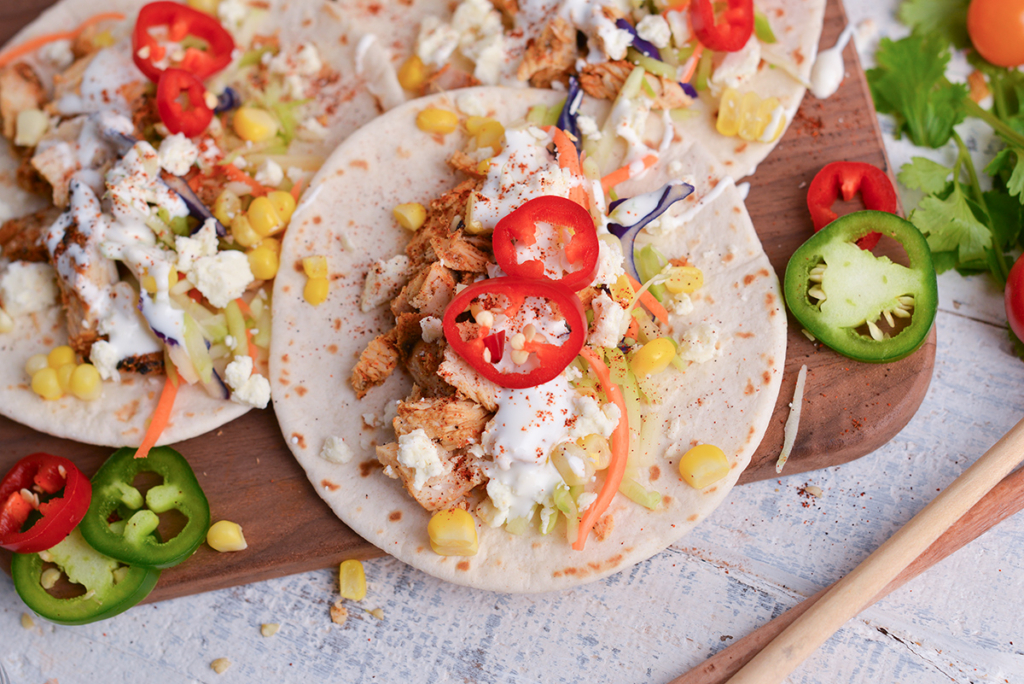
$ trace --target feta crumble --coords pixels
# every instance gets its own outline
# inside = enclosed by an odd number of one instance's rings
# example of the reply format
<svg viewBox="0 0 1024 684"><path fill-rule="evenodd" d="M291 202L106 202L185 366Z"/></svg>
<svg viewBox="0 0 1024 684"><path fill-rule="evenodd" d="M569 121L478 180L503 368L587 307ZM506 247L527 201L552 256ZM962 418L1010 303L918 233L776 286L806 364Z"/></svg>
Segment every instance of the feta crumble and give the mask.
<svg viewBox="0 0 1024 684"><path fill-rule="evenodd" d="M0 302L7 313L13 318L47 309L56 303L58 294L54 270L49 264L32 262L14 261L0 275Z"/></svg>
<svg viewBox="0 0 1024 684"><path fill-rule="evenodd" d="M98 340L93 343L90 350L90 360L92 364L96 369L103 380L108 380L119 381L119 373L117 369L117 365L120 360L120 355L114 345L105 340Z"/></svg>
<svg viewBox="0 0 1024 684"><path fill-rule="evenodd" d="M645 16L635 27L639 36L643 39L651 43L656 47L660 49L668 47L671 36L671 30L669 25L665 18L657 14Z"/></svg>
<svg viewBox="0 0 1024 684"><path fill-rule="evenodd" d="M266 159L259 167L255 176L255 180L264 186L276 188L284 181L284 173L280 165L271 159Z"/></svg>
<svg viewBox="0 0 1024 684"><path fill-rule="evenodd" d="M341 437L329 436L325 441L323 446L320 452L320 456L331 463L344 464L348 463L353 459L354 453Z"/></svg>
<svg viewBox="0 0 1024 684"><path fill-rule="evenodd" d="M264 376L253 372L253 362L252 357L239 355L225 368L225 380L232 391L231 400L237 403L258 408L266 408L270 399L270 386L268 381Z"/></svg>
<svg viewBox="0 0 1024 684"><path fill-rule="evenodd" d="M218 250L218 239L214 219L207 219L201 229L192 236L175 236L175 249L177 256L176 269L182 273L188 274L192 271L196 261L202 258L216 255Z"/></svg>
<svg viewBox="0 0 1024 684"><path fill-rule="evenodd" d="M161 142L158 151L159 165L170 174L180 176L186 175L198 158L199 152L195 144L187 137L181 133L177 133L166 138Z"/></svg>
<svg viewBox="0 0 1024 684"><path fill-rule="evenodd" d="M717 329L707 323L700 323L689 328L680 335L677 355L681 360L702 363L710 360L718 355L717 343L719 335Z"/></svg>
<svg viewBox="0 0 1024 684"><path fill-rule="evenodd" d="M432 316L426 316L420 320L421 336L424 342L431 343L444 337L442 322L439 318Z"/></svg>
<svg viewBox="0 0 1024 684"><path fill-rule="evenodd" d="M428 480L444 473L444 467L438 453L438 448L421 427L409 433L398 437L399 446L397 460L400 464L414 471L413 489L420 490Z"/></svg>
<svg viewBox="0 0 1024 684"><path fill-rule="evenodd" d="M588 339L589 344L602 347L615 347L628 327L631 313L605 293L603 292L591 301L594 314L594 319Z"/></svg>
<svg viewBox="0 0 1024 684"><path fill-rule="evenodd" d="M597 494L592 492L583 492L578 496L577 503L578 511L583 512L595 502L597 498Z"/></svg>
<svg viewBox="0 0 1024 684"><path fill-rule="evenodd" d="M223 308L231 301L241 296L248 285L254 281L248 259L244 253L236 251L224 251L212 256L206 256L196 260L189 278L214 307Z"/></svg>

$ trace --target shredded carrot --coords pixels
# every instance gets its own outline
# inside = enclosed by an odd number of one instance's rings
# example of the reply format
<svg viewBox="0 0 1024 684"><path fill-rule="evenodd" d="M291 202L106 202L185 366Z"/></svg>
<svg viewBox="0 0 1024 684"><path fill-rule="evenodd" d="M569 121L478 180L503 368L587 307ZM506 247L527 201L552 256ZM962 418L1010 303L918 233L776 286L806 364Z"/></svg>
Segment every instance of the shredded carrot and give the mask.
<svg viewBox="0 0 1024 684"><path fill-rule="evenodd" d="M624 336L635 340L637 339L639 325L637 319L631 316L629 325L626 332Z"/></svg>
<svg viewBox="0 0 1024 684"><path fill-rule="evenodd" d="M234 300L236 304L239 308L243 315L249 316L251 319L252 315L251 309L245 300L239 297Z"/></svg>
<svg viewBox="0 0 1024 684"><path fill-rule="evenodd" d="M612 188L636 175L632 172L632 168L636 162L634 162L609 173L601 179L602 188L606 195ZM658 156L654 154L650 154L645 156L641 161L645 170L654 165L658 161Z"/></svg>
<svg viewBox="0 0 1024 684"><path fill-rule="evenodd" d="M302 189L303 189L304 179L300 179L299 181L294 184L290 190L290 193L297 204L301 195Z"/></svg>
<svg viewBox="0 0 1024 684"><path fill-rule="evenodd" d="M576 540L572 545L573 550L583 551L588 533L599 518L607 509L619 488L625 472L629 449L629 430L626 405L620 387L611 381L610 372L606 364L589 347L583 347L580 354L590 365L597 376L608 399L618 407L620 412L619 421L612 434L610 442L611 456L603 484L596 500L585 510L581 519Z"/></svg>
<svg viewBox="0 0 1024 684"><path fill-rule="evenodd" d="M701 56L704 50L703 44L698 43L687 63L687 69L680 80L681 82L686 83L690 81L694 74L698 65Z"/></svg>
<svg viewBox="0 0 1024 684"><path fill-rule="evenodd" d="M254 373L258 367L259 357L259 352L258 347L252 342L252 331L247 327L245 329L248 353L253 362ZM253 319L251 310L248 304L240 297L234 300L243 315Z"/></svg>
<svg viewBox="0 0 1024 684"><path fill-rule="evenodd" d="M202 173L197 173L191 178L187 182L188 185L193 192L198 192L200 187L202 183L207 177Z"/></svg>
<svg viewBox="0 0 1024 684"><path fill-rule="evenodd" d="M141 443L135 454L135 458L145 458L156 443L169 422L178 388L177 378L168 374L156 408L153 413L148 427Z"/></svg>
<svg viewBox="0 0 1024 684"><path fill-rule="evenodd" d="M580 164L579 155L574 145L562 129L552 126L547 126L542 129L553 134L553 141L556 147L559 164L560 168L569 170L572 175L582 181L570 189L568 198L579 204L584 208L589 210L590 202Z"/></svg>
<svg viewBox="0 0 1024 684"><path fill-rule="evenodd" d="M639 300L650 313L655 316L658 320L667 325L669 324L668 317L668 313L664 306L648 291L644 291L640 296ZM630 283L635 291L639 291L642 287L641 283L627 273Z"/></svg>
<svg viewBox="0 0 1024 684"><path fill-rule="evenodd" d="M244 183L250 187L254 196L265 196L270 190L258 182L253 178L232 164L222 164L218 166L224 174L231 180Z"/></svg>
<svg viewBox="0 0 1024 684"><path fill-rule="evenodd" d="M35 51L44 45L60 40L74 40L86 29L95 24L109 20L114 21L126 18L122 13L114 12L107 12L94 15L72 30L41 35L30 39L23 43L8 50L0 55L0 69L19 58Z"/></svg>
<svg viewBox="0 0 1024 684"><path fill-rule="evenodd" d="M691 0L681 0L665 8L661 12L662 16L666 14L673 11L683 11L689 8Z"/></svg>

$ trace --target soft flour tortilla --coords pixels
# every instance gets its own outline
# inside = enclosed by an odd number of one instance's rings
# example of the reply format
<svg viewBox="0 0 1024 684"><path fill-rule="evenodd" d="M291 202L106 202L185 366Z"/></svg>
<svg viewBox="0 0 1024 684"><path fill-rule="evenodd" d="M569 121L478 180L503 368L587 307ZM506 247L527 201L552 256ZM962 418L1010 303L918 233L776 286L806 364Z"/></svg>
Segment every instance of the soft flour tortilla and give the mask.
<svg viewBox="0 0 1024 684"><path fill-rule="evenodd" d="M427 203L459 181L444 161L466 141L458 132L443 139L418 131L413 120L420 109L445 102L443 95L412 102L392 110L345 140L315 177L287 232L274 292L270 374L275 410L287 443L317 491L347 525L386 552L430 574L452 582L501 592L536 592L561 589L603 577L655 554L682 536L722 501L759 444L775 405L785 357L786 324L778 280L766 258L740 196L731 183L687 225L655 242L667 256L686 256L704 271L705 281L692 314L675 320L682 327L707 322L718 329L721 354L712 361L691 366L683 375L670 369L659 380L669 396L650 418L658 424L641 483L663 493L663 506L654 513L617 495L608 510L614 529L602 542L592 535L583 552L574 552L566 542L563 522L547 537L532 529L520 537L479 523L480 553L471 557L442 557L431 551L427 534L429 516L396 481L381 473L373 446L395 440L391 427L382 425L386 404L407 397L412 382L402 370L357 401L348 378L365 344L394 324L386 304L362 314L359 304L366 272L377 261L403 252L409 234L395 224L391 211L399 202ZM659 187L669 179L666 170L677 160L696 187L693 200L676 204L675 214L692 209L723 176L721 169L699 146L676 145L646 177L622 188L623 196ZM705 491L694 490L677 476L678 457L696 443L713 443L723 448L733 466L728 478ZM523 117L531 104L555 104L560 96L550 91L483 88L476 90L488 110L506 123ZM326 255L331 281L328 299L316 308L303 301L302 257ZM342 437L354 456L345 464L329 462L319 455L327 437Z"/></svg>
<svg viewBox="0 0 1024 684"><path fill-rule="evenodd" d="M146 377L122 373L123 383L105 383L102 398L86 403L69 395L57 401L45 401L32 392L24 368L27 358L67 341L63 310L57 308L17 319L15 331L0 335L0 414L43 432L77 441L110 446L138 445L159 398L165 376ZM322 142L295 144L293 153L324 153L382 111L381 96L367 88L367 79L355 72L357 45L366 31L391 36L406 43L413 41L420 17L437 10L437 2L387 3L368 7L355 1L311 3L274 1L260 25L262 34L277 33L286 47L309 41L315 43L323 61L338 72L338 78L325 87L326 95L337 103L326 120L327 136ZM158 443L178 442L207 432L244 414L250 407L210 397L200 386L183 386L178 392L171 420ZM100 7L91 0L61 0L15 36L7 46L15 46L34 36L72 29L98 11L124 13L127 19L118 26L130 27L144 0L108 0ZM18 189L14 178L18 164L5 141L0 141L0 222L46 207L46 200ZM29 58L45 84L52 80L53 68Z"/></svg>

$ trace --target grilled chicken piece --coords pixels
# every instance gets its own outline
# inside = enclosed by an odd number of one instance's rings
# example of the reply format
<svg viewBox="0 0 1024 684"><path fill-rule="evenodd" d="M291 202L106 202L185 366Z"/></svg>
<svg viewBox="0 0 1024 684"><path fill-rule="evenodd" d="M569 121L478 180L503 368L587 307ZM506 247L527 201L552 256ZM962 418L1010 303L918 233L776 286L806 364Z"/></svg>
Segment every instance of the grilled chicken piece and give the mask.
<svg viewBox="0 0 1024 684"><path fill-rule="evenodd" d="M92 53L77 60L62 72L54 76L54 92L50 107L54 110L51 114L57 113L55 108L57 103L66 95L73 94L77 96L85 71L97 53Z"/></svg>
<svg viewBox="0 0 1024 684"><path fill-rule="evenodd" d="M4 137L13 142L16 132L17 117L20 112L33 109L41 109L46 99L45 90L39 78L28 64L19 62L0 69L0 121L2 121L2 133Z"/></svg>
<svg viewBox="0 0 1024 684"><path fill-rule="evenodd" d="M402 292L412 308L426 314L440 317L454 296L455 280L451 270L447 268L440 262L434 262L414 276L404 288Z"/></svg>
<svg viewBox="0 0 1024 684"><path fill-rule="evenodd" d="M669 110L684 107L688 107L692 104L693 100L684 92L680 83L662 76L655 79L649 78L648 82L657 95L652 105L652 109L657 110Z"/></svg>
<svg viewBox="0 0 1024 684"><path fill-rule="evenodd" d="M435 236L431 238L431 246L436 256L446 266L454 270L478 273L486 273L486 267L490 259L486 253L467 240L462 230L458 230L447 236Z"/></svg>
<svg viewBox="0 0 1024 684"><path fill-rule="evenodd" d="M614 100L617 96L626 79L634 68L634 65L626 61L611 61L593 64L588 63L581 68L579 75L580 85L583 91L594 98Z"/></svg>
<svg viewBox="0 0 1024 684"><path fill-rule="evenodd" d="M576 29L561 17L557 17L544 28L539 38L532 38L528 41L523 59L517 70L517 78L521 81L528 80L531 86L548 89L556 81L566 85L577 58Z"/></svg>
<svg viewBox="0 0 1024 684"><path fill-rule="evenodd" d="M121 371L137 373L142 375L157 374L162 374L164 371L164 352L155 352L147 354L128 357L119 361L116 368Z"/></svg>
<svg viewBox="0 0 1024 684"><path fill-rule="evenodd" d="M518 5L518 0L491 0L492 5L510 20L515 17L519 10Z"/></svg>
<svg viewBox="0 0 1024 684"><path fill-rule="evenodd" d="M472 193L482 185L482 180L473 178L464 181L454 188L431 201L424 224L413 236L406 248L406 253L416 266L437 260L430 242L433 237L445 237L460 227L465 215L467 202Z"/></svg>
<svg viewBox="0 0 1024 684"><path fill-rule="evenodd" d="M497 405L496 400L500 390L498 386L478 373L449 346L444 349L444 360L439 367L437 373L446 382L455 388L460 396L478 403L491 412L497 411Z"/></svg>
<svg viewBox="0 0 1024 684"><path fill-rule="evenodd" d="M446 162L453 169L466 174L473 178L485 178L487 174L480 171L479 164L466 154L460 150L456 150Z"/></svg>
<svg viewBox="0 0 1024 684"><path fill-rule="evenodd" d="M422 429L443 448L450 451L466 447L474 443L479 443L485 426L493 414L477 403L452 397L443 398L426 398L413 401L399 402L393 425L397 436L410 433L417 429Z"/></svg>
<svg viewBox="0 0 1024 684"><path fill-rule="evenodd" d="M385 333L377 336L364 350L352 372L350 382L358 398L362 398L370 389L383 383L399 365L401 356L396 341L396 330L392 329Z"/></svg>
<svg viewBox="0 0 1024 684"><path fill-rule="evenodd" d="M104 234L104 230L95 230L89 225L81 226L78 222L98 219L101 211L100 203L91 189L77 181L72 181L71 186L75 207L59 216L47 232L45 238L51 261L58 276L57 280L67 317L69 346L87 359L93 343L102 337L97 327L100 320L96 297L118 282L117 270L114 262L100 253L99 242Z"/></svg>
<svg viewBox="0 0 1024 684"><path fill-rule="evenodd" d="M455 393L455 388L445 382L438 374L438 370L443 358L443 350L445 346L441 341L429 342L419 340L412 347L406 359L406 367L422 394L429 397L446 397Z"/></svg>
<svg viewBox="0 0 1024 684"><path fill-rule="evenodd" d="M401 479L410 495L427 511L435 511L453 507L465 495L484 480L483 475L476 463L476 459L467 454L458 452L450 453L438 447L438 454L445 469L444 473L427 480L420 490L413 489L415 471L398 463L398 443L390 443L376 448L377 458L385 467L385 474L396 479Z"/></svg>
<svg viewBox="0 0 1024 684"><path fill-rule="evenodd" d="M0 255L12 261L47 262L50 257L44 239L47 231L60 215L60 211L54 207L48 207L34 213L7 221L0 225Z"/></svg>

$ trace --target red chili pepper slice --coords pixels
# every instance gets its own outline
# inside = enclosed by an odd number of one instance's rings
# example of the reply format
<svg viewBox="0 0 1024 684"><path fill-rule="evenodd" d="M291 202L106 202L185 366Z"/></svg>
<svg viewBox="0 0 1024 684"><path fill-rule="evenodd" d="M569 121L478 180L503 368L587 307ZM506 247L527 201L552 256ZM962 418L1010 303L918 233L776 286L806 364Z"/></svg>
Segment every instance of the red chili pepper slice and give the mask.
<svg viewBox="0 0 1024 684"><path fill-rule="evenodd" d="M201 81L185 70L169 68L160 77L157 89L157 107L161 120L171 133L182 133L190 138L204 132L215 114L205 103L206 90Z"/></svg>
<svg viewBox="0 0 1024 684"><path fill-rule="evenodd" d="M588 211L575 201L557 196L542 196L530 200L498 222L493 233L492 240L495 259L507 275L533 279L547 279L574 291L578 291L594 281L598 268L599 242L592 217ZM558 260L563 252L572 269L555 278L546 273L544 259L534 259L520 263L516 253L516 244L529 246L537 243L538 222L549 224L554 231L564 227L573 233L564 248L555 250L550 256Z"/></svg>
<svg viewBox="0 0 1024 684"><path fill-rule="evenodd" d="M714 4L719 4L710 0L693 0L690 5L693 30L699 41L708 49L713 51L736 52L743 48L753 33L755 16L752 0L728 0L727 7L721 15L721 23L716 23Z"/></svg>
<svg viewBox="0 0 1024 684"><path fill-rule="evenodd" d="M180 60L171 59L171 65L184 70L202 80L220 71L230 63L235 45L231 34L215 19L209 15L177 2L160 1L147 4L140 10L132 35L133 59L138 68L152 81L157 82L165 69L155 65L167 56L167 48L151 33L151 29L162 27L166 30L166 40L179 44L188 36L205 42L208 48L204 50L194 47L184 47Z"/></svg>
<svg viewBox="0 0 1024 684"><path fill-rule="evenodd" d="M491 355L488 359L485 355L485 360L495 363L499 363L502 359L504 354L505 330L501 330L496 333L489 335L483 338L483 342L486 350Z"/></svg>
<svg viewBox="0 0 1024 684"><path fill-rule="evenodd" d="M448 342L456 352L484 377L505 388L525 388L537 386L553 379L578 355L585 341L587 325L583 307L578 297L570 290L556 283L545 280L532 280L512 276L482 280L469 286L453 299L444 312L443 329ZM526 341L521 349L529 353L527 361L521 364L525 372L498 370L493 352L489 363L485 359L484 350L489 351L485 339L493 334L490 328L480 328L475 335L465 340L458 317L469 309L474 300L486 309L511 319L525 306L527 297L544 299L553 309L551 318L565 321L569 331L569 337L559 345L539 338ZM504 329L507 338L514 336L519 330Z"/></svg>
<svg viewBox="0 0 1024 684"><path fill-rule="evenodd" d="M0 483L0 547L19 553L35 553L51 548L63 540L80 522L89 508L92 490L90 482L72 462L65 458L42 453L35 453L23 458L8 472ZM62 489L64 494L44 501L37 506L20 493L24 490L36 495L54 495ZM27 530L21 531L34 509L43 516Z"/></svg>
<svg viewBox="0 0 1024 684"><path fill-rule="evenodd" d="M897 194L889 178L882 170L868 163L856 162L832 162L823 167L813 179L808 190L807 202L816 233L839 216L830 208L838 198L840 190L845 201L849 201L859 191L866 208L894 214L897 214ZM881 237L881 233L873 232L860 239L857 243L862 249L869 250L874 248Z"/></svg>

